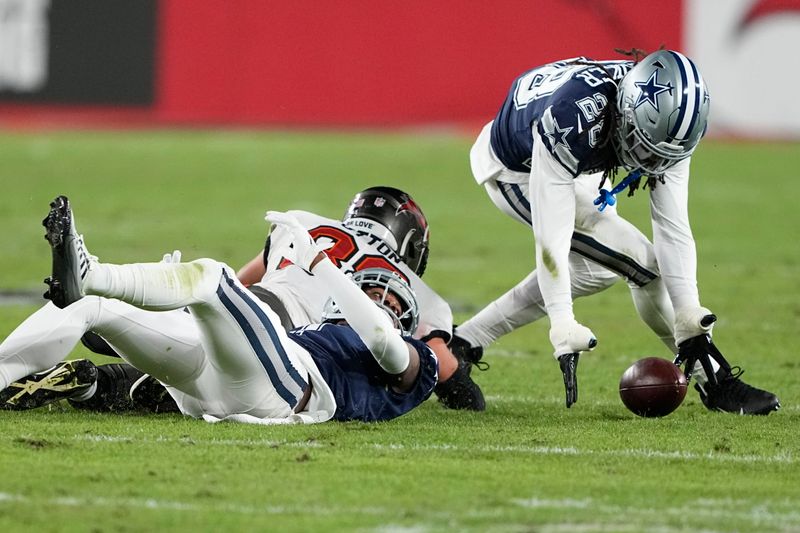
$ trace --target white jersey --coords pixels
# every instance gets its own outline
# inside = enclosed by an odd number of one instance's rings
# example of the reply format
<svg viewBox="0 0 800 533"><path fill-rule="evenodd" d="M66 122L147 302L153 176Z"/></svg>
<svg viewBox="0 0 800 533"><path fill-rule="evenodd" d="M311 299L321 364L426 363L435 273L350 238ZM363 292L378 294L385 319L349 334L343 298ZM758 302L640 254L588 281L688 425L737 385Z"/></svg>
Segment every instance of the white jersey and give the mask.
<svg viewBox="0 0 800 533"><path fill-rule="evenodd" d="M425 340L438 336L449 342L453 325L452 311L446 301L417 276L385 242L378 238L354 228L348 228L340 221L319 216L309 212L296 210L288 213L297 218L321 247L328 247L325 252L334 264L347 274L367 268L385 268L399 273L409 284L414 291L419 305L419 324L413 338ZM285 306L293 324L297 326L320 322L323 308L329 295L316 287L310 274L290 262L292 237L283 227L275 227L270 236L266 258L266 274L257 285L275 294Z"/></svg>

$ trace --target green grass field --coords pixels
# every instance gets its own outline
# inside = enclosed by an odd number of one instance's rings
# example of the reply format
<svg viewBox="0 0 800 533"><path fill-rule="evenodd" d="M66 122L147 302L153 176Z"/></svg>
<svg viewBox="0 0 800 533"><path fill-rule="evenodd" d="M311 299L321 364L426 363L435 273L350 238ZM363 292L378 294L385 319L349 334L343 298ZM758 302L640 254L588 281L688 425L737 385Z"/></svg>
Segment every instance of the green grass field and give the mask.
<svg viewBox="0 0 800 533"><path fill-rule="evenodd" d="M669 356L658 340L638 321L624 283L575 305L578 318L599 335L600 347L580 361L580 402L568 411L563 405L563 384L547 338L547 323L539 322L511 334L487 351L491 369L476 376L490 404L485 414L446 411L433 399L406 417L384 424L334 423L305 427L260 427L206 423L177 416L86 414L62 405L30 412L0 412L0 528L4 531L377 531L381 532L476 531L800 531L800 378L799 346L800 199L800 145L729 144L707 141L695 155L691 205L700 263L698 274L703 302L720 316L714 339L732 362L746 368L745 380L780 394L783 410L766 417L743 417L707 412L693 390L679 410L664 419L639 419L625 410L617 394L618 377L632 361L648 355ZM261 218L265 209L301 208L338 218L355 191L374 184L394 184L414 194L432 225L432 253L426 280L451 303L460 321L521 279L534 262L531 233L496 210L468 173L470 138L443 134L199 132L0 133L0 251L0 291L25 295L43 290L50 256L40 224L52 197L69 194L90 249L108 262L159 260L163 253L178 247L186 260L208 255L238 267L260 251L267 226ZM649 234L646 191L620 201L620 211ZM36 308L24 302L0 307L0 339ZM73 356L89 355L80 347Z"/></svg>

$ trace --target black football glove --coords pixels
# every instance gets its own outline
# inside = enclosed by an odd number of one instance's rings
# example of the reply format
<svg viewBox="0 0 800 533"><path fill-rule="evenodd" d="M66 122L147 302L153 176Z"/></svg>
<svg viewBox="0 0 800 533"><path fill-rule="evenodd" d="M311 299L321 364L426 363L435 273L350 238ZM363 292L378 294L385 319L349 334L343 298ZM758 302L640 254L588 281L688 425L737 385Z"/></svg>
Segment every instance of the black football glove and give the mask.
<svg viewBox="0 0 800 533"><path fill-rule="evenodd" d="M702 334L683 341L678 347L679 349L678 354L674 361L675 365L682 366L688 383L691 378L696 366L696 363L700 363L710 383L718 384L717 376L712 366L711 359L714 359L722 369L729 373L731 368L727 361L711 340L711 336L707 334ZM705 327L709 326L716 321L716 315L710 314L702 319L701 325Z"/></svg>
<svg viewBox="0 0 800 533"><path fill-rule="evenodd" d="M577 373L577 368L580 353L576 352L562 355L558 357L559 364L563 375L566 395L566 407L569 408L577 401L578 396Z"/></svg>

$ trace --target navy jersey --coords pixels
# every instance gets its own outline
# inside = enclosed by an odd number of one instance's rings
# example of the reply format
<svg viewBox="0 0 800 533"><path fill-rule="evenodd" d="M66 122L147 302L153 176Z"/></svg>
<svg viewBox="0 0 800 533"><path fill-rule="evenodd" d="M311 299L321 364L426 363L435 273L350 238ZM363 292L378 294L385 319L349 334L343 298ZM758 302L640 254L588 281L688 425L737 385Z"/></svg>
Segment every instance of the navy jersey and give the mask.
<svg viewBox="0 0 800 533"><path fill-rule="evenodd" d="M491 145L498 158L509 169L521 172L530 172L533 149L533 137L531 129L535 122L548 152L574 176L584 173L602 170L608 166L609 158L616 160L612 147L601 138L605 108L616 100L617 83L634 64L630 61L592 61L585 58L575 58L538 67L523 74L514 81L508 95L494 121L491 132Z"/></svg>
<svg viewBox="0 0 800 533"><path fill-rule="evenodd" d="M420 361L419 376L410 391L403 393L394 392L389 385L390 375L381 368L369 350L354 330L347 325L323 324L303 327L289 332L289 337L308 351L335 397L336 409L333 419L341 421L356 420L367 422L390 420L406 413L426 400L431 394L438 380L438 361L428 346L420 340L404 337L418 352Z"/></svg>

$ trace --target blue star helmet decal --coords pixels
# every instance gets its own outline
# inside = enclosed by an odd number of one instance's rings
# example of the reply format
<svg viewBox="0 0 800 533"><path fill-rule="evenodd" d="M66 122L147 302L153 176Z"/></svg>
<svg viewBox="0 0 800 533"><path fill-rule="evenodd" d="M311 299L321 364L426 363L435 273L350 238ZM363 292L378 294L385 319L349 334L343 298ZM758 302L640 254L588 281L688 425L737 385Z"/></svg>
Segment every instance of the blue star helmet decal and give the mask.
<svg viewBox="0 0 800 533"><path fill-rule="evenodd" d="M640 90L638 97L634 105L634 109L646 102L650 103L656 111L659 111L658 100L658 95L668 91L671 93L673 89L671 82L669 82L665 85L659 84L657 76L658 71L656 68L646 82L635 82L635 86Z"/></svg>
<svg viewBox="0 0 800 533"><path fill-rule="evenodd" d="M552 120L553 127L552 131L546 128L544 132L549 141L553 150L559 145L563 145L568 149L572 149L566 139L566 136L572 131L573 127L560 128L554 116Z"/></svg>

